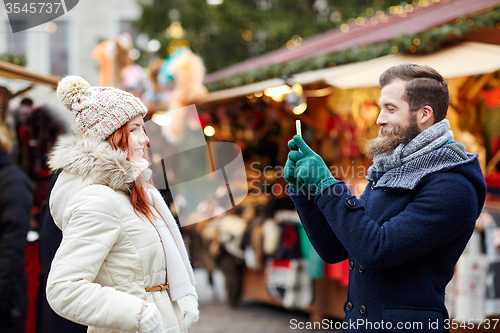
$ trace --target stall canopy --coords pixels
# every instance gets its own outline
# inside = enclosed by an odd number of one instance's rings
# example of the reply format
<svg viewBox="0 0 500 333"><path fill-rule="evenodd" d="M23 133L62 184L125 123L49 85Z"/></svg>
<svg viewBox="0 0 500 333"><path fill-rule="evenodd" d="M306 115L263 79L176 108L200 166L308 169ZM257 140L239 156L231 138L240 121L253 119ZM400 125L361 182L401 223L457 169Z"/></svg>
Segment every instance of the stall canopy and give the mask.
<svg viewBox="0 0 500 333"><path fill-rule="evenodd" d="M42 74L28 70L24 67L12 64L6 62L0 61L0 77L4 77L10 79L17 79L29 81L35 83L44 84L49 85L55 88L61 79L60 77L52 75L46 74Z"/></svg>
<svg viewBox="0 0 500 333"><path fill-rule="evenodd" d="M390 55L367 61L354 64L347 70L340 72L333 69L331 73L327 73L318 75L318 80L322 80L331 85L343 89L378 86L378 79L381 73L389 67L405 63L412 63L420 65L426 65L435 69L446 78L450 78L470 76L494 72L500 70L500 46L473 42L467 42L457 46L441 50L437 52L427 55L412 55L402 54Z"/></svg>
<svg viewBox="0 0 500 333"><path fill-rule="evenodd" d="M398 38L401 33L408 35L420 33L455 20L456 18L463 17L486 11L499 5L500 0L461 0L445 1L428 1L428 7L417 7L411 12L406 13L404 17L397 15L389 15L387 22L372 23L368 19L366 24L350 28L348 32L342 32L339 28L328 31L303 41L300 48L289 50L285 47L276 50L217 71L206 76L205 83L209 83L244 72L276 64L289 62L295 60L308 58L324 54L329 54L362 45L371 44Z"/></svg>
<svg viewBox="0 0 500 333"><path fill-rule="evenodd" d="M469 76L490 73L500 70L500 46L496 45L473 42L467 42L427 55L417 55L395 54L382 57L367 61L344 65L331 68L297 74L292 77L291 81L302 85L320 82L342 89L346 89L378 86L378 79L381 73L387 68L404 63L412 63L420 65L427 65L436 69L446 78L451 78ZM210 93L205 102L210 102L218 100L233 98L250 94L286 83L281 79L273 79L249 85Z"/></svg>

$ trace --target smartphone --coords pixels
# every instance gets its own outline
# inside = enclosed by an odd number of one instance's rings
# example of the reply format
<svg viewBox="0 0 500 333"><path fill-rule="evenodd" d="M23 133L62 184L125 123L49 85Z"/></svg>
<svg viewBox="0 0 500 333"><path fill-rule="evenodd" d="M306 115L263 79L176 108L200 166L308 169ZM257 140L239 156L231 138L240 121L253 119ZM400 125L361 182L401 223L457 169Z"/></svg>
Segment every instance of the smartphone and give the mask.
<svg viewBox="0 0 500 333"><path fill-rule="evenodd" d="M301 130L301 122L300 120L296 120L296 134L301 137L302 137ZM299 152L301 152L300 148L299 147Z"/></svg>
<svg viewBox="0 0 500 333"><path fill-rule="evenodd" d="M296 130L297 136L298 134L301 138L302 137L301 130L301 124L300 120L296 120Z"/></svg>

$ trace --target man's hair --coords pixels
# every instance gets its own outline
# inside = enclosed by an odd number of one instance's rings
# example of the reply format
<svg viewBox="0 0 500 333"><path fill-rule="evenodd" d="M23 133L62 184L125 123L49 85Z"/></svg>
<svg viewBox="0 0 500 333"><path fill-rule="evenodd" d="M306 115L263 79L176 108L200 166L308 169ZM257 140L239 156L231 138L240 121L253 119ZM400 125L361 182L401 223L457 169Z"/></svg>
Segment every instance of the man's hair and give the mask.
<svg viewBox="0 0 500 333"><path fill-rule="evenodd" d="M448 108L450 101L448 85L445 79L434 69L428 66L421 66L407 63L392 67L384 71L379 78L379 85L381 88L390 83L395 79L399 79L407 82L403 98L409 105L411 111L416 111L427 105L432 107L434 116L434 123L437 123L446 117Z"/></svg>

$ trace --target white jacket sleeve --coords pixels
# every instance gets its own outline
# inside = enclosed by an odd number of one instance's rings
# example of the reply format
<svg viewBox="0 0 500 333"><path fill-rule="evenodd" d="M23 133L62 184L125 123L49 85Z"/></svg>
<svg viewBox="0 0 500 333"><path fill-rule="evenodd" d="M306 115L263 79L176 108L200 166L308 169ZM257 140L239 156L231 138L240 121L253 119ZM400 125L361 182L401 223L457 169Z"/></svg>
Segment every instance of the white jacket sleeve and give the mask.
<svg viewBox="0 0 500 333"><path fill-rule="evenodd" d="M136 333L144 301L138 297L116 290L110 287L105 287L93 282L108 254L121 233L121 226L118 217L116 204L111 197L103 195L102 191L92 190L88 186L87 191L83 190L78 193L78 203L77 208L66 214L71 214L68 222L63 228L63 240L54 258L48 278L46 292L48 301L52 309L61 316L78 323L85 325Z"/></svg>
<svg viewBox="0 0 500 333"><path fill-rule="evenodd" d="M198 299L196 292L187 295L177 300L178 303L181 310L184 314L184 320L187 331L199 320Z"/></svg>

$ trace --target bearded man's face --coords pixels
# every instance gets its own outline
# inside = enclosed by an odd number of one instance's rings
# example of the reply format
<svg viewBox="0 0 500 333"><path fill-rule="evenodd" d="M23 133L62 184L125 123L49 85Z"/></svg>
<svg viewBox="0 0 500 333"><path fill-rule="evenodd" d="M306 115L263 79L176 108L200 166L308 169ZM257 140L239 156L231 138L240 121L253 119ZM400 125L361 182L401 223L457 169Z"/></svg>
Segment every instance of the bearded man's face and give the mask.
<svg viewBox="0 0 500 333"><path fill-rule="evenodd" d="M380 105L381 109L377 122L380 127L379 136L371 140L367 143L367 155L370 159L379 154L392 152L395 148L401 144L407 144L420 133L416 111L411 111L408 103L404 98L406 86L406 82L399 79L395 79L381 89Z"/></svg>

